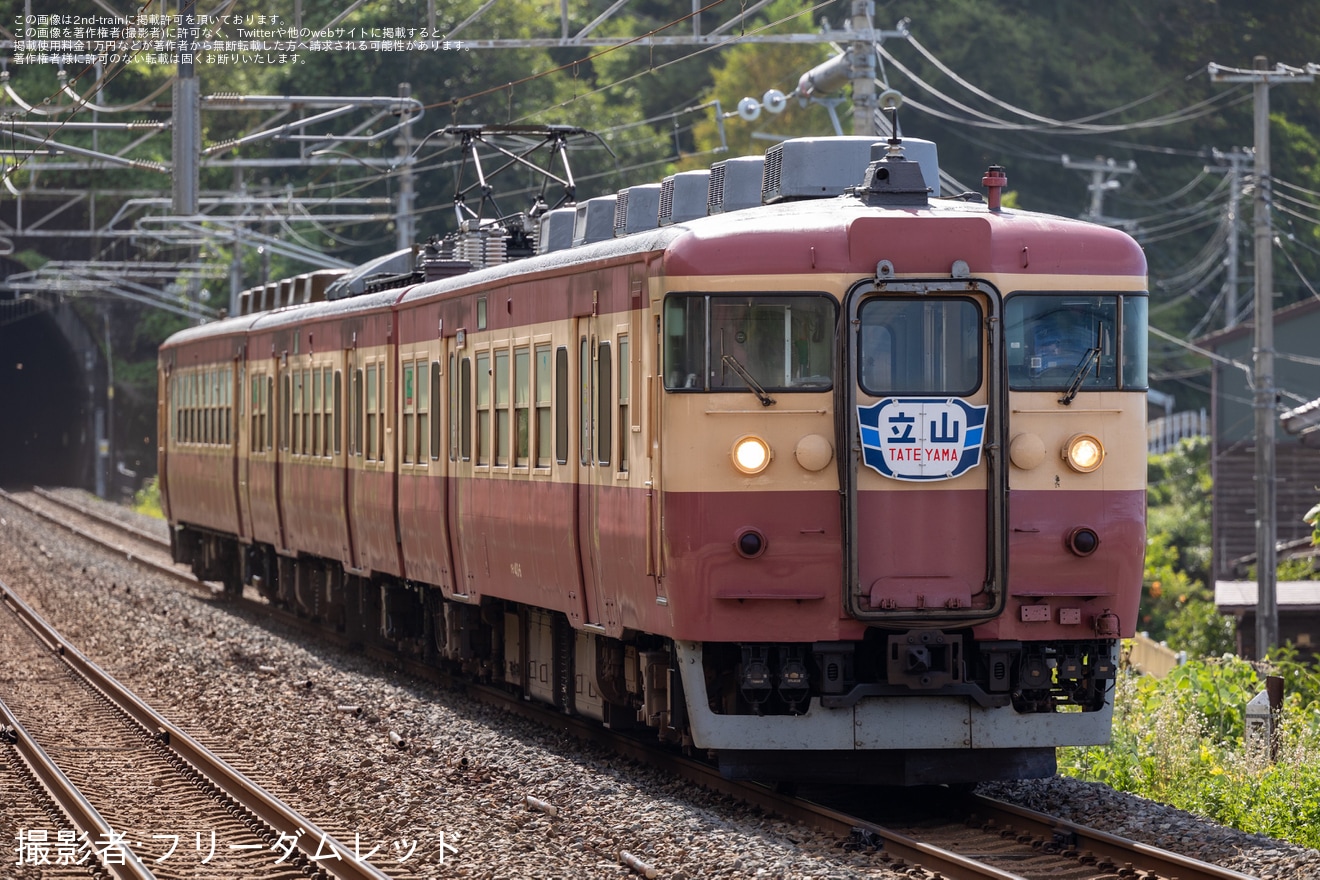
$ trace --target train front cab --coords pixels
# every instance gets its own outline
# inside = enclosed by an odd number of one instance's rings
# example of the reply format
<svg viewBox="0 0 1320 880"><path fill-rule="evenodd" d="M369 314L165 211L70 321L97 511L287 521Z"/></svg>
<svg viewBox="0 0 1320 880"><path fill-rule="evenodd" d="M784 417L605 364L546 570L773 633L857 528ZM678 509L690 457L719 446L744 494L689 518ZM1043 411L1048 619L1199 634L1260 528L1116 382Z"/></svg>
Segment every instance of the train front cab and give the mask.
<svg viewBox="0 0 1320 880"><path fill-rule="evenodd" d="M797 600L798 639L735 646L680 638L674 643L695 745L718 751L722 771L731 776L918 784L1052 774L1055 746L1104 743L1109 737L1119 637L1135 622L1144 542L1144 421L1146 297L1137 276L1103 280L1132 290L1048 290L1032 277L996 279L1004 286L969 279L877 280L855 286L841 304L841 379L834 394L842 517L842 598L834 624L824 624L806 589ZM767 579L783 574L783 565L742 573L748 599L765 598ZM814 492L799 494L795 507L810 507ZM766 406L762 425L782 417Z"/></svg>

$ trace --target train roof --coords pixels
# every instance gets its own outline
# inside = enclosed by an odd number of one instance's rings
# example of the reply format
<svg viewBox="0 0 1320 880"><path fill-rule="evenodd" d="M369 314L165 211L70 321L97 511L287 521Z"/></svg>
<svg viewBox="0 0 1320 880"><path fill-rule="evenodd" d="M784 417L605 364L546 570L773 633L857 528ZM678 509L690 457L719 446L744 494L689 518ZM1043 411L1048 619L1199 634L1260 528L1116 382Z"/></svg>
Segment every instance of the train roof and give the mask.
<svg viewBox="0 0 1320 880"><path fill-rule="evenodd" d="M583 245L406 287L221 320L181 331L168 338L162 348L230 334L244 334L431 299L506 280L582 267L630 261L644 254L663 254L662 273L670 276L834 273L875 274L878 260L889 260L896 275L950 275L955 260L966 262L974 274L1049 274L1146 276L1146 258L1140 246L1125 232L1074 219L1018 210L991 211L984 203L932 198L928 205L909 207L873 207L852 194L837 197L784 202L702 217L605 241Z"/></svg>

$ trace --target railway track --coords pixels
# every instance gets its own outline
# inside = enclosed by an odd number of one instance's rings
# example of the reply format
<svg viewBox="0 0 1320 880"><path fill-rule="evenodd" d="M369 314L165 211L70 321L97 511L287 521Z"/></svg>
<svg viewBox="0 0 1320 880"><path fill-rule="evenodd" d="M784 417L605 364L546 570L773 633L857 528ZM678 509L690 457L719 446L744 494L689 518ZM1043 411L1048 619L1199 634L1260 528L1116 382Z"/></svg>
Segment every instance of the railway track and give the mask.
<svg viewBox="0 0 1320 880"><path fill-rule="evenodd" d="M825 830L894 872L914 877L1013 880L1175 880L1251 880L1247 875L990 799L951 794L925 809L917 822L908 803L897 813L874 809L875 789L811 792L812 798L790 796L762 787L723 779L712 766L657 748L650 742L622 739L615 733L517 699L500 690L467 685L466 691L512 712L536 718L547 725L757 807L769 813ZM212 597L220 591L202 584L170 563L166 541L50 493L35 492L30 496L4 496L30 511L182 581ZM393 665L421 678L453 684L442 671L384 651L371 651ZM243 602L333 640L335 636L257 599L250 592ZM907 798L890 790L878 795L890 803ZM645 864L633 869L645 874Z"/></svg>
<svg viewBox="0 0 1320 880"><path fill-rule="evenodd" d="M6 725L4 738L27 773L59 810L45 810L55 825L20 829L18 863L32 866L84 864L105 876L132 878L335 877L344 880L387 880L388 876L355 855L356 851L246 777L120 684L53 629L7 585L0 583L0 599L7 610L0 618L0 643L10 661L0 679L0 713Z"/></svg>

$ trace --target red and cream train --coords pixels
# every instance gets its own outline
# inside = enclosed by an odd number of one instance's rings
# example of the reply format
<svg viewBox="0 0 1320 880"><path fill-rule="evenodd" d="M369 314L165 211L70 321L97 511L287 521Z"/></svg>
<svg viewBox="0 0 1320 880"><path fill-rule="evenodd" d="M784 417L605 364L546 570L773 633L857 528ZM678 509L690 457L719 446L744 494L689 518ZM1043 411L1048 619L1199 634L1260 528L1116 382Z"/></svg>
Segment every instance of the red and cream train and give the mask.
<svg viewBox="0 0 1320 880"><path fill-rule="evenodd" d="M914 784L1049 775L1056 746L1108 740L1119 643L1136 623L1144 547L1147 264L1135 241L1114 229L1000 207L1001 171L987 172L988 197L932 198L934 148L909 161L892 145L849 165L850 139L812 139L775 146L761 171L766 204L719 212L722 165L707 186L715 213L651 228L459 274L443 260L350 297L254 312L182 331L160 347L160 479L177 559L232 590L254 584L266 597L356 636L447 663L614 727L651 727L660 738L714 754L728 776ZM847 167L848 191L817 181ZM590 218L577 206L577 238Z"/></svg>

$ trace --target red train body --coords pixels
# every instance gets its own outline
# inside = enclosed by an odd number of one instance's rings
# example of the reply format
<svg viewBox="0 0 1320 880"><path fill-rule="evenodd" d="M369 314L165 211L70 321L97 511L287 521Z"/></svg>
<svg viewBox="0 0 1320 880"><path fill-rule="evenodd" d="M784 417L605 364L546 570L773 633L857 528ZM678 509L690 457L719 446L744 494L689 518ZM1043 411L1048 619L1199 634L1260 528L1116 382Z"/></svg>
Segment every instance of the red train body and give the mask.
<svg viewBox="0 0 1320 880"><path fill-rule="evenodd" d="M178 559L234 590L250 582L271 599L359 636L454 665L615 727L651 727L662 739L713 752L729 775L907 783L954 782L1052 773L1054 746L1107 740L1119 638L1133 632L1144 552L1145 259L1126 234L1073 221L921 196L891 183L913 164L891 157L872 164L857 192L715 215L451 277L222 321L178 333L160 348L160 478Z"/></svg>

